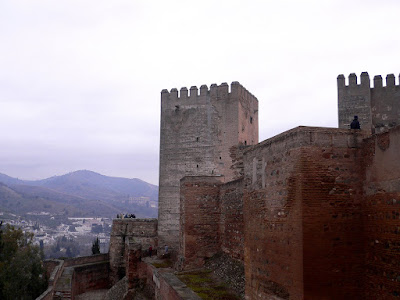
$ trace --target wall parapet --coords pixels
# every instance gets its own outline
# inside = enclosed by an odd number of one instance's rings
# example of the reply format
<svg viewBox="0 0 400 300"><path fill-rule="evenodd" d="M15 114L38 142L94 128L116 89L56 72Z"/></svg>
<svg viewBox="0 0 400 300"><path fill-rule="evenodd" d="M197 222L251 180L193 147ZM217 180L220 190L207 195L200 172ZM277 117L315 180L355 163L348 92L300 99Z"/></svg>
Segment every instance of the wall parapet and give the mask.
<svg viewBox="0 0 400 300"><path fill-rule="evenodd" d="M357 130L322 127L315 127L299 126L279 134L253 146L251 146L244 150L244 154L266 146L272 146L276 143L287 143L287 147L294 148L309 146L333 146L340 147L357 148L361 147L362 140L369 136L369 134L363 131Z"/></svg>
<svg viewBox="0 0 400 300"><path fill-rule="evenodd" d="M95 263L107 261L109 261L109 254L107 253L103 253L105 254L100 254L88 256L72 258L65 260L64 264L66 268L67 267L76 266L81 265Z"/></svg>
<svg viewBox="0 0 400 300"><path fill-rule="evenodd" d="M346 88L360 86L366 86L370 87L370 78L368 73L366 72L362 72L360 77L361 81L359 85L358 82L358 78L356 74L355 73L351 73L348 77L348 83L346 86L346 79L344 75L342 74L338 75L337 79L338 87L339 88ZM382 76L378 75L374 76L373 80L374 86L373 88L379 88L397 86L399 88L400 84L396 85L395 82L395 75L392 73L386 75L386 86L383 86ZM400 73L399 75L399 84L400 82Z"/></svg>
<svg viewBox="0 0 400 300"><path fill-rule="evenodd" d="M167 101L193 100L196 100L200 97L210 95L210 96L218 98L222 96L226 96L230 94L236 95L237 94L244 94L249 97L256 99L256 97L251 93L242 85L237 81L233 81L230 86L230 92L229 89L229 85L225 82L220 84L219 86L215 83L210 85L210 89L206 84L201 85L199 94L197 86L190 86L190 94L186 86L179 89L179 93L177 88L172 88L169 92L166 88L161 91L161 99Z"/></svg>
<svg viewBox="0 0 400 300"><path fill-rule="evenodd" d="M44 261L45 266L47 262L53 263L53 262L57 263L57 264L51 272L49 277L48 286L47 290L40 295L40 296L35 299L38 300L49 300L53 299L54 289L54 288L64 269L64 260L53 259Z"/></svg>
<svg viewBox="0 0 400 300"><path fill-rule="evenodd" d="M146 277L147 284L154 288L155 295L155 299L166 300L202 300L199 296L178 278L175 274L164 269L158 269L152 265L148 263L141 261L140 263L141 275Z"/></svg>

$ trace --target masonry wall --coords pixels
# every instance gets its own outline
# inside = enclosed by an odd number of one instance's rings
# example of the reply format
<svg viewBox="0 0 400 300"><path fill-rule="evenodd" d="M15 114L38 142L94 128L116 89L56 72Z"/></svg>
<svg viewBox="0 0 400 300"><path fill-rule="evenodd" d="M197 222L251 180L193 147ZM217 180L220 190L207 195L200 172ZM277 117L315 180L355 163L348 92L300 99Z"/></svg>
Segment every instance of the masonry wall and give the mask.
<svg viewBox="0 0 400 300"><path fill-rule="evenodd" d="M246 295L246 299L302 299L303 294L302 285L303 281L302 264L302 237L301 214L301 202L296 200L296 191L299 184L296 176L299 160L299 153L287 145L296 137L286 136L278 136L274 141L268 140L261 143L245 153L244 160L245 171L244 186L244 235L245 243L244 252Z"/></svg>
<svg viewBox="0 0 400 300"><path fill-rule="evenodd" d="M113 285L125 276L125 261L124 256L127 238L133 238L135 242L141 244L143 249L148 249L151 244L155 248L158 242L157 237L157 228L158 224L157 219L132 219L128 218L126 219L114 219L113 222L110 237L110 245L109 252L111 275L111 281Z"/></svg>
<svg viewBox="0 0 400 300"><path fill-rule="evenodd" d="M157 269L152 265L141 261L138 265L140 278L152 291L152 296L148 295L149 299L164 300L180 300L185 299L200 300L201 298L176 277L172 272L166 272L162 269Z"/></svg>
<svg viewBox="0 0 400 300"><path fill-rule="evenodd" d="M363 293L364 289L362 280L364 275L362 211L362 190L363 176L361 171L362 157L360 149L336 142L333 146L311 146L302 148L300 169L301 175L301 196L303 217L303 265L304 299L365 299ZM329 134L322 138L330 139Z"/></svg>
<svg viewBox="0 0 400 300"><path fill-rule="evenodd" d="M181 181L181 210L180 225L181 229L180 236L180 251L181 261L183 269L190 269L202 267L204 264L204 259L211 257L220 250L220 238L219 229L221 212L219 202L219 190L221 183L221 177L213 177L184 177Z"/></svg>
<svg viewBox="0 0 400 300"><path fill-rule="evenodd" d="M53 259L48 259L50 260L45 260L43 261L45 270L46 270L46 275L48 279L48 287L45 292L44 292L35 300L53 300L54 288L62 273L64 269L64 262L63 260Z"/></svg>
<svg viewBox="0 0 400 300"><path fill-rule="evenodd" d="M399 157L400 141L400 125L386 133L373 136L366 141L364 146L366 178L364 187L365 199L364 205L365 251L366 274L365 283L365 299L400 299L400 262L399 258L400 254L400 161Z"/></svg>
<svg viewBox="0 0 400 300"><path fill-rule="evenodd" d="M361 124L361 128L370 132L375 133L383 132L400 124L400 85L396 85L394 73L386 75L386 86L383 85L382 77L379 75L374 77L373 82L374 88L371 87L370 80L368 73L364 72L361 75L360 85L358 84L357 77L354 73L349 75L348 81L348 85L345 84L345 76L339 75L337 80L338 84L338 101L339 123L339 128L348 128L354 116L358 115Z"/></svg>
<svg viewBox="0 0 400 300"><path fill-rule="evenodd" d="M172 250L179 248L179 199L180 179L186 176L206 176L223 175L226 181L234 180L239 173L232 166L231 148L240 144L247 145L258 143L258 100L238 83L234 82L231 86L231 92L229 92L229 86L225 83L218 86L214 84L209 89L205 85L200 87L200 94L197 87L190 87L190 93L186 88L182 88L178 98L178 92L175 88L170 91L163 90L161 94L161 123L159 201L159 235L160 244L168 244Z"/></svg>
<svg viewBox="0 0 400 300"><path fill-rule="evenodd" d="M245 171L244 205L246 297L250 299L344 299L349 295L354 295L354 299L360 299L361 288L342 284L347 279L355 282L353 275L362 276L361 267L362 252L360 252L362 243L360 226L352 226L360 223L360 187L362 179L353 180L353 175L358 175L356 165L358 157L357 152L364 136L361 131L355 133L349 130L299 127L265 141L245 152L244 161ZM335 291L338 284L342 287ZM353 250L360 250L353 255ZM351 257L344 257L345 253Z"/></svg>
<svg viewBox="0 0 400 300"><path fill-rule="evenodd" d="M220 219L219 234L221 251L227 254L232 258L242 261L244 261L244 229L243 206L243 179L240 179L221 185L219 199L220 197Z"/></svg>
<svg viewBox="0 0 400 300"><path fill-rule="evenodd" d="M87 264L100 263L106 261L108 262L109 260L109 254L107 253L103 253L105 254L100 254L87 256L83 257L70 258L64 261L64 267L68 267L73 266Z"/></svg>
<svg viewBox="0 0 400 300"><path fill-rule="evenodd" d="M72 285L73 297L80 294L93 290L105 289L109 289L111 287L110 282L110 268L109 261L105 261L101 262L93 263L78 266L74 268L74 272L72 278Z"/></svg>

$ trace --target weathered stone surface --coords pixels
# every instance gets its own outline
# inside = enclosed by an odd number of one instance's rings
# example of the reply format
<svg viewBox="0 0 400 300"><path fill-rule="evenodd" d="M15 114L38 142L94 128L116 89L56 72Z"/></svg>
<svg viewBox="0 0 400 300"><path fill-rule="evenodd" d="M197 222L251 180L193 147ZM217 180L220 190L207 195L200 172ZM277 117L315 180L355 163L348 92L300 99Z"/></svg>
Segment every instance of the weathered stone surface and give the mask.
<svg viewBox="0 0 400 300"><path fill-rule="evenodd" d="M250 299L268 299L275 296L284 299L343 299L347 297L354 299L361 299L362 289L358 286L359 278L362 274L361 205L362 176L360 147L364 136L361 132L354 132L347 130L299 127L259 144L246 152L244 157L245 175L244 208L245 241L246 296Z"/></svg>
<svg viewBox="0 0 400 300"><path fill-rule="evenodd" d="M221 212L219 196L221 181L221 177L196 176L194 177L184 177L181 182L181 214L180 249L179 253L183 260L183 269L190 269L202 267L206 258L212 257L220 250L220 224Z"/></svg>
<svg viewBox="0 0 400 300"><path fill-rule="evenodd" d="M105 296L104 300L116 300L123 299L123 297L126 293L128 288L128 281L126 276L119 281L111 288L108 291Z"/></svg>
<svg viewBox="0 0 400 300"><path fill-rule="evenodd" d="M364 163L366 176L364 186L363 216L364 234L364 241L365 281L364 285L365 291L365 299L375 299L379 300L388 299L398 299L400 295L400 262L399 258L400 252L400 156L399 152L400 146L400 125L388 132L374 136L365 141L363 149L365 159Z"/></svg>
<svg viewBox="0 0 400 300"><path fill-rule="evenodd" d="M135 219L128 218L124 219L114 219L113 221L110 240L110 246L109 251L111 275L111 280L114 285L117 282L126 275L126 266L124 257L126 246L126 241L132 240L142 245L142 249L148 249L150 245L154 248L157 246L157 219Z"/></svg>
<svg viewBox="0 0 400 300"><path fill-rule="evenodd" d="M357 85L357 77L354 73L349 75L349 84L345 86L345 77L339 74L338 81L338 101L339 123L339 128L348 128L354 116L358 115L362 129L374 133L378 133L394 127L400 124L400 85L395 85L395 78L393 74L386 75L386 86L383 86L381 76L374 76L374 87L370 88L370 79L368 73L364 72L361 75L361 83Z"/></svg>
<svg viewBox="0 0 400 300"><path fill-rule="evenodd" d="M234 82L231 86L231 93L226 83L219 86L212 85L209 91L206 86L201 86L199 95L196 87L191 87L189 96L185 88L181 89L179 98L176 88L170 92L163 90L161 97L161 130L160 153L159 212L159 230L158 235L161 247L166 244L172 249L177 250L179 245L179 207L180 179L186 176L204 176L223 175L227 182L240 176L240 166L236 167L232 153L231 148L240 145L250 145L258 143L258 100L238 83Z"/></svg>
<svg viewBox="0 0 400 300"><path fill-rule="evenodd" d="M233 259L229 256L223 253L219 253L210 259L206 261L205 268L212 271L213 275L217 277L218 281L228 286L230 290L234 291L241 299L244 299L245 293L245 282L244 267L244 263L245 262Z"/></svg>

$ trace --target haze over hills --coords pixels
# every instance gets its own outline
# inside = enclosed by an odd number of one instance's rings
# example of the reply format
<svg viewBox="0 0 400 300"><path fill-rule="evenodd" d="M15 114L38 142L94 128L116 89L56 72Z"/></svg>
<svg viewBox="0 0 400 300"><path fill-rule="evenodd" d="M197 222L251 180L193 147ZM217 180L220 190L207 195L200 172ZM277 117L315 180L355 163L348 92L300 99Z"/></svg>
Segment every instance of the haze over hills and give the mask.
<svg viewBox="0 0 400 300"><path fill-rule="evenodd" d="M131 179L105 176L88 170L82 170L41 180L32 181L16 179L0 173L0 210L19 214L34 211L42 211L55 213L59 212L72 216L102 216L109 217L121 212L134 213L139 217L157 217L158 186L150 184L139 179Z"/></svg>

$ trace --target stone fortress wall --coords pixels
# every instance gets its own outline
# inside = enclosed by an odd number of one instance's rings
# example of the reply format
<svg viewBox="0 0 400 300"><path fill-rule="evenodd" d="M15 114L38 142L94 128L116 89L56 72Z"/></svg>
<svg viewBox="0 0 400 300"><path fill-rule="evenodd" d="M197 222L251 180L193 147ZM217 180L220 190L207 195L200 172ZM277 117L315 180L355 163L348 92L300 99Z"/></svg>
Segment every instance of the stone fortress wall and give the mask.
<svg viewBox="0 0 400 300"><path fill-rule="evenodd" d="M268 299L275 296L279 299L361 299L362 290L358 283L363 274L362 269L362 231L361 192L362 180L360 147L366 135L359 131L324 128L298 127L265 141L245 152L244 216L246 292L250 299Z"/></svg>
<svg viewBox="0 0 400 300"><path fill-rule="evenodd" d="M165 244L176 250L179 246L179 209L180 179L186 176L212 176L223 175L226 182L235 179L240 175L242 166L231 163L239 155L238 150L239 145L253 145L258 143L258 102L256 98L237 82L232 82L229 92L229 85L224 83L219 86L213 83L209 89L206 85L201 85L199 94L198 87L192 86L189 94L187 88L182 88L178 97L178 89L172 89L169 93L166 89L161 92L161 119L160 162L158 237L160 246Z"/></svg>
<svg viewBox="0 0 400 300"><path fill-rule="evenodd" d="M189 269L201 267L206 259L218 252L223 252L244 263L246 282L246 299L398 299L400 295L400 265L396 258L400 253L400 205L400 169L399 142L400 102L396 102L399 89L394 83L393 76L389 74L387 87L379 87L379 77L375 76L375 88L370 89L368 74L363 72L359 86L354 74L350 75L350 85L345 87L343 75L338 77L339 128L298 127L255 145L245 148L235 161L235 165L241 165L240 175L233 181L220 176L186 176L181 180L180 195L180 268ZM350 130L348 126L354 115L359 115L362 130Z"/></svg>
<svg viewBox="0 0 400 300"><path fill-rule="evenodd" d="M348 128L354 116L358 114L362 129L367 130L373 133L378 133L394 127L400 124L400 85L395 85L395 77L393 73L386 76L386 86L384 86L380 75L374 77L373 81L374 85L372 89L369 76L367 72L362 72L361 77L360 84L358 84L356 74L350 74L348 80L348 85L345 84L345 78L342 74L337 77L338 93L339 128Z"/></svg>
<svg viewBox="0 0 400 300"><path fill-rule="evenodd" d="M125 218L123 219L114 219L113 221L110 239L110 245L109 249L111 281L114 284L123 278L126 274L126 260L125 253L130 242L141 244L143 249L148 249L151 245L154 249L158 244L157 237L157 228L158 224L157 219L145 219Z"/></svg>
<svg viewBox="0 0 400 300"><path fill-rule="evenodd" d="M187 88L182 88L179 97L176 89L161 92L160 190L159 220L114 219L111 237L109 259L110 281L113 285L123 276L127 275L127 290L134 288L139 279L154 289L156 299L197 299L193 292L186 289L182 297L184 285L172 274L162 272L141 260L142 253L150 245L169 245L177 254L176 268L187 270L202 267L207 259L221 252L245 266L245 299L332 299L388 300L400 298L400 127L399 86L395 85L394 76L388 74L386 87L382 86L380 76L375 76L374 88L370 88L368 73L362 73L359 85L354 74L350 74L348 87L342 74L338 78L339 128L297 127L258 144L258 100L237 82L232 83L230 92L227 84L202 88L191 87L189 96ZM354 115L359 115L362 130L352 130L347 127Z"/></svg>

